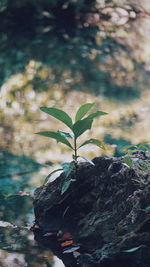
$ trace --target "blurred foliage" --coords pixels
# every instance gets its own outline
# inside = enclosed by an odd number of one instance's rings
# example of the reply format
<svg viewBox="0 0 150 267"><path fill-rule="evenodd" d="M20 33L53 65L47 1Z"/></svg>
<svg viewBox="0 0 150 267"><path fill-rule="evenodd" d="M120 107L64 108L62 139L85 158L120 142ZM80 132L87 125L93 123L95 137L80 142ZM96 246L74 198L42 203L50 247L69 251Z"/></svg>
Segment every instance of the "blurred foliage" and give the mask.
<svg viewBox="0 0 150 267"><path fill-rule="evenodd" d="M27 177L25 178L26 182L30 179L30 175L35 171L39 170L42 165L41 165L33 160L33 159L26 157L28 156L22 155L23 156L14 155L6 151L1 151L0 154L0 179L2 179L12 177L19 175L25 175L29 176L27 180L27 178ZM2 186L0 190L4 190Z"/></svg>
<svg viewBox="0 0 150 267"><path fill-rule="evenodd" d="M33 173L38 171L43 166L39 164L32 159L24 155L17 156L13 154L6 151L1 151L0 154L0 241L0 266L4 267L7 266L15 266L19 267L24 266L45 266L46 261L53 262L53 256L51 252L46 252L42 250L44 249L38 247L30 230L29 229L30 224L33 223L34 218L33 215L33 205L32 200L31 191L34 187L32 185L32 179Z"/></svg>
<svg viewBox="0 0 150 267"><path fill-rule="evenodd" d="M1 201L0 208L1 212L0 213L0 219L3 221L8 221L15 224L20 225L20 224L24 225L32 222L33 218L33 211L32 200L30 196L26 196L16 195L15 197L13 190L11 192L12 195L10 196L5 196L1 194L0 195L0 203ZM2 185L7 187L6 182L9 182L7 181L6 180L4 185L4 180Z"/></svg>
<svg viewBox="0 0 150 267"><path fill-rule="evenodd" d="M31 184L31 176L40 169L42 165L39 164L32 159L27 157L24 155L20 156L14 155L6 151L1 151L0 154L0 219L6 221L11 221L11 223L16 223L19 216L19 222L21 219L24 223L30 221L29 215L31 217L32 209L32 203L30 194L23 191L27 190L29 192L31 191L31 187L28 186Z"/></svg>
<svg viewBox="0 0 150 267"><path fill-rule="evenodd" d="M47 250L47 251L37 245L30 230L25 227L15 227L12 225L8 226L6 221L4 222L0 221L0 240L1 238L0 247L0 266L3 267L9 266L20 267L24 266L37 267L42 267L49 266L53 266L54 260L52 252Z"/></svg>
<svg viewBox="0 0 150 267"><path fill-rule="evenodd" d="M139 30L146 21L141 21L141 17L146 16L146 11L145 0L141 5L139 1L135 4L128 1L116 1L94 0L90 1L80 0L60 0L50 1L46 0L32 1L25 0L21 1L17 0L12 1L10 0L4 1L0 0L0 15L1 23L0 27L1 39L0 57L1 79L1 84L9 78L13 74L24 71L28 63L33 59L41 64L37 71L33 81L33 88L36 92L48 90L50 84L55 85L60 82L63 88L65 83L69 84L68 90L72 89L89 91L96 94L102 94L109 97L117 98L124 101L131 98L139 97L140 92L139 87L142 79L148 80L144 67L148 64L144 55L133 53L135 47L140 51L140 39L144 34ZM47 69L47 73L44 78L40 76L41 69Z"/></svg>
<svg viewBox="0 0 150 267"><path fill-rule="evenodd" d="M26 0L20 1L0 0L0 17L1 21L0 30L1 41L0 52L1 83L0 100L0 136L1 140L0 149L10 151L19 155L25 154L34 156L43 163L51 159L51 150L53 155L52 160L57 162L67 160L62 146L57 154L55 150L55 143L47 143L40 139L35 138L34 133L40 129L44 130L47 125L46 118L39 111L39 106L55 106L63 109L72 114L74 109L86 102L97 102L97 109L109 111L109 117L101 125L101 131L96 125L97 138L102 138L105 132L111 131L114 138L122 138L134 143L139 143L148 139L148 125L149 101L150 97L148 92L149 86L150 56L149 47L150 40L149 33L150 28L149 17L150 5L146 0L133 2L129 1L114 1L96 0L91 1L61 0L50 1L46 0L30 1ZM56 130L56 124L50 120L52 130Z"/></svg>
<svg viewBox="0 0 150 267"><path fill-rule="evenodd" d="M114 156L118 157L123 155L124 154L121 150L121 148L127 145L130 145L131 143L125 139L123 138L117 138L119 139L113 138L110 134L106 134L104 137L104 141L106 144L113 145L114 147Z"/></svg>

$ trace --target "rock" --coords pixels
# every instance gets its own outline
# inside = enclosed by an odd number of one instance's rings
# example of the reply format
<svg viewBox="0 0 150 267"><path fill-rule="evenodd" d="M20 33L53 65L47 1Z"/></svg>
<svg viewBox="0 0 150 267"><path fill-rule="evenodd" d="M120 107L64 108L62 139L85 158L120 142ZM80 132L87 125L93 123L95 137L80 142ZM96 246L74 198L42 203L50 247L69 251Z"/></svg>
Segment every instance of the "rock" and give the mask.
<svg viewBox="0 0 150 267"><path fill-rule="evenodd" d="M141 151L131 154L133 162L132 168L123 163L124 157L117 158L99 157L93 159L94 166L88 163L80 163L78 167L77 173L72 173L72 178L76 180L62 196L61 190L64 180L63 173L54 181L36 189L34 198L35 222L38 227L33 228L36 240L52 250L57 256L63 260L65 266L70 267L76 266L93 267L101 266L103 267L120 266L124 267L128 266L132 267L146 267L150 266L150 185L149 181L150 173L150 154Z"/></svg>

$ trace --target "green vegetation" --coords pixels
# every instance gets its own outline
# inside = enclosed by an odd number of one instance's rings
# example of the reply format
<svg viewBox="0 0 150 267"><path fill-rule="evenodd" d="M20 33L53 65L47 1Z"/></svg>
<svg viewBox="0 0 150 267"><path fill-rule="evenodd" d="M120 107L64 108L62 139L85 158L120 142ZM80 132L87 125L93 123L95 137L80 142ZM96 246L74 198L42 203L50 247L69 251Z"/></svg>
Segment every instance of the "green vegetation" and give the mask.
<svg viewBox="0 0 150 267"><path fill-rule="evenodd" d="M87 90L97 95L101 94L107 97L117 99L122 101L129 100L140 97L140 93L141 89L139 85L142 81L148 84L149 79L145 72L147 59L141 51L141 47L136 45L142 43L141 38L143 37L140 24L135 21L144 16L144 10L148 10L143 2L143 14L140 5L131 4L129 0L117 4L115 0L110 1L96 0L89 1L81 0L57 0L53 1L43 0L44 1L26 0L21 1L15 0L4 0L0 2L0 18L1 22L0 29L1 40L0 55L0 66L1 70L0 85L13 75L24 72L31 60L42 63L32 82L33 87L36 92L48 90L48 84L53 83L63 83L63 80L70 80L69 90L75 89L81 91ZM49 74L41 78L40 70L49 68ZM133 53L135 47L139 50L138 53ZM147 23L143 21L144 27L147 27ZM64 89L65 84L61 85ZM123 23L121 21L125 19Z"/></svg>
<svg viewBox="0 0 150 267"><path fill-rule="evenodd" d="M120 150L124 153L133 154L131 153L136 152L140 150L147 152L145 151L150 151L150 146L147 142L143 142L141 143L140 143L136 145L130 145L122 146L124 147Z"/></svg>
<svg viewBox="0 0 150 267"><path fill-rule="evenodd" d="M97 102L104 110L108 110L109 113L99 133L99 126L96 132L98 138L103 139L103 133L110 133L112 140L108 140L106 148L108 155L112 155L115 149L118 156L119 150L112 145L134 144L148 140L149 136L149 104L150 100L149 87L149 33L149 19L143 12L148 12L150 4L142 3L135 4L130 1L109 1L99 0L95 1L75 0L43 0L35 1L21 0L1 0L0 5L0 38L1 42L0 53L0 67L1 71L0 80L1 87L0 92L0 113L1 121L0 128L1 150L6 150L19 155L23 153L44 162L44 158L40 157L44 150L53 152L53 147L47 147L46 139L42 144L33 137L32 133L38 131L36 127L38 119L38 127L46 127L39 122L45 123L40 117L39 106L56 106L63 110L67 102L67 109L72 109L72 102L75 107L86 102ZM60 146L59 154L64 154L65 148ZM141 126L144 122L145 132ZM58 163L59 158L54 157ZM93 157L92 153L88 157Z"/></svg>
<svg viewBox="0 0 150 267"><path fill-rule="evenodd" d="M147 152L145 151L150 151L150 145L146 142L141 143L136 145L128 145L124 146L121 150L121 152L126 153L126 156L124 158L124 163L128 165L129 167L133 167L132 166L134 162L134 160L130 157L130 153L131 154L140 150L144 151ZM137 161L140 162L140 160ZM147 167L147 162L146 165ZM145 165L144 166L145 168Z"/></svg>
<svg viewBox="0 0 150 267"><path fill-rule="evenodd" d="M150 163L141 159L135 160L137 159L132 158L131 154L140 151L149 152L150 150L150 145L146 142L141 143L136 145L128 145L124 146L121 150L122 153L126 153L125 154L124 160L123 160L126 165L130 168L135 164L138 169L138 173L142 175L141 176L142 178L145 174L146 175L145 178L134 179L135 181L136 182L142 185L146 185L150 182L150 178L148 177L147 176L147 172L149 175L150 171Z"/></svg>
<svg viewBox="0 0 150 267"><path fill-rule="evenodd" d="M72 119L67 113L62 110L55 108L41 107L40 109L44 112L48 114L62 122L72 131L70 132L59 130L55 132L53 131L46 131L35 133L37 134L55 139L56 141L61 143L73 150L73 154L72 156L73 160L70 162L66 162L61 164L63 168L55 170L46 177L45 182L49 179L52 174L57 171L63 170L65 175L66 180L62 188L61 194L62 193L63 194L68 188L70 184L75 179L71 179L70 175L73 170L77 171L78 159L80 157L78 153L78 150L82 147L88 144L92 144L104 149L104 144L103 146L102 142L97 139L91 138L87 140L80 144L77 143L78 138L86 131L92 128L92 124L94 119L103 115L105 115L108 113L101 111L97 111L92 113L86 117L85 116L89 110L93 107L94 103L89 103L82 105L77 111L75 117L75 122L73 123ZM93 164L91 161L84 157L82 157L86 160L92 164ZM71 140L72 142L68 141Z"/></svg>

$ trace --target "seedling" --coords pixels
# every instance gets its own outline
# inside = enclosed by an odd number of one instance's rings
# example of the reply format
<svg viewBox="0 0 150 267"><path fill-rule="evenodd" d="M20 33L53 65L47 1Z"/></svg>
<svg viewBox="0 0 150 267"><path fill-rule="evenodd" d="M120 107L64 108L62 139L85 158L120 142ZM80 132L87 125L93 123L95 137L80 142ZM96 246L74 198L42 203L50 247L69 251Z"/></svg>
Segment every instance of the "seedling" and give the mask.
<svg viewBox="0 0 150 267"><path fill-rule="evenodd" d="M53 173L63 170L64 172L65 177L65 181L62 188L61 194L62 194L67 190L71 183L72 182L76 180L70 177L70 175L73 170L77 171L78 161L79 156L78 151L80 148L88 144L96 145L97 146L103 149L104 149L104 146L102 142L97 139L93 138L86 140L82 143L78 143L78 139L83 133L92 128L92 124L94 119L103 115L109 114L108 113L101 111L96 111L85 117L85 116L89 110L93 107L94 103L88 103L83 105L77 110L75 117L75 121L73 122L71 117L65 112L62 110L55 108L41 107L40 110L48 114L62 122L69 128L69 132L59 130L55 132L53 131L46 131L35 133L37 134L48 137L54 139L59 143L59 142L65 145L71 149L73 151L72 160L71 162L65 162L61 164L62 168L55 170L48 175L45 180L44 184L45 184ZM89 162L94 165L94 163L83 156L84 160L85 160Z"/></svg>

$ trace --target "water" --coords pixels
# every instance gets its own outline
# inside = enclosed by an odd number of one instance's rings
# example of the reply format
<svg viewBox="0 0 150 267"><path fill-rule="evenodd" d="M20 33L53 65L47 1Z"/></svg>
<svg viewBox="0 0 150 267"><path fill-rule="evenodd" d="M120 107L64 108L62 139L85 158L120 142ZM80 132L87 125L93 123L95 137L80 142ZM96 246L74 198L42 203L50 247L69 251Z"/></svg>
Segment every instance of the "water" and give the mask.
<svg viewBox="0 0 150 267"><path fill-rule="evenodd" d="M149 81L150 61L149 46L150 42L149 35L150 26L149 17L143 12L150 10L150 6L146 0L141 3L143 10L137 4L138 16L131 10L128 14L136 16L135 19L124 16L121 10L115 10L115 16L109 20L100 20L97 12L93 12L94 1L86 5L75 5L75 17L74 13L74 4L68 7L66 2L66 7L49 9L46 4L40 14L34 17L31 13L37 14L41 8L37 4L32 6L27 4L22 9L22 4L18 5L19 11L11 20L7 13L8 9L12 15L11 4L7 9L1 10L3 25L1 33L0 64L1 68L0 115L0 137L1 141L0 148L0 243L0 266L5 267L10 266L14 267L27 266L48 266L48 264L58 267L58 260L51 252L39 247L34 240L33 234L29 229L34 219L32 200L34 189L42 184L47 175L64 161L70 161L72 153L62 145L58 144L54 141L34 134L36 132L44 130L65 130L62 125L40 111L40 106L52 106L63 109L73 117L78 107L86 102L95 102L95 110L99 109L110 113L104 118L95 120L92 131L88 132L81 141L93 137L105 142L107 150L103 151L92 146L81 148L80 155L92 158L103 154L119 156L122 145L137 144L141 142L149 142L149 124L150 100ZM27 20L31 20L30 27L21 20L19 14L29 11ZM110 12L104 1L96 1L105 15ZM5 7L7 1L2 1L1 8ZM65 20L69 11L69 23Z"/></svg>

